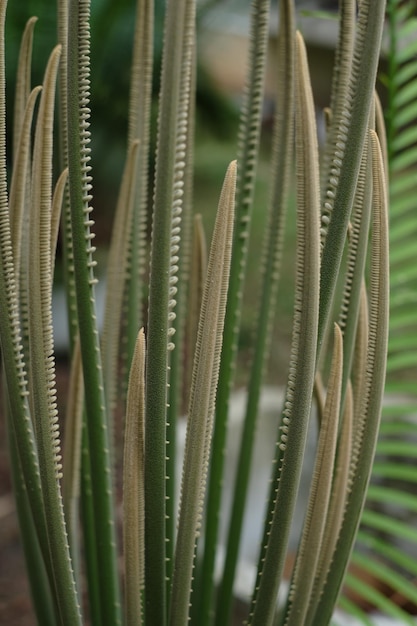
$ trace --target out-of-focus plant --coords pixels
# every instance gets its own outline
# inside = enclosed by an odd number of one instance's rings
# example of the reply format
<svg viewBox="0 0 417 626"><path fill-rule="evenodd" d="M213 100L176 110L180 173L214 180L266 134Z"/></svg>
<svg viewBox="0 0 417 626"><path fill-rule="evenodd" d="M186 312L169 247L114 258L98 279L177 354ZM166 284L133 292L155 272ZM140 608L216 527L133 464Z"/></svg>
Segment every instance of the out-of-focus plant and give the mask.
<svg viewBox="0 0 417 626"><path fill-rule="evenodd" d="M88 0L58 0L58 43L48 62L42 87L31 86L31 53L35 20L29 20L22 41L16 85L11 176L7 181L4 37L6 2L0 2L0 331L14 487L35 610L39 624L82 624L88 611L91 624L144 624L150 626L187 625L193 604L198 625L230 623L234 581L260 395L274 317L288 196L295 171L297 214L297 253L292 344L284 406L277 408L276 457L271 459L272 479L257 573L248 619L253 626L277 624L322 626L329 623L340 592L361 517L377 441L386 368L389 290L387 170L384 129L374 90L385 10L384 3L360 2L343 1L323 161L320 172L315 117L305 45L296 28L293 2L281 0L278 55L276 62L277 95L271 168L270 210L262 256L258 318L249 377L247 406L224 569L220 581L214 575L229 400L233 381L262 117L263 86L269 31L269 0L253 0L247 80L236 156L225 174L208 261L200 221L192 219L193 196L192 189L196 70L195 1L171 0L166 3L152 207L149 203L150 119L153 74L154 8L150 0L137 0L128 122L128 147L108 258L105 318L101 337L97 323L90 156L90 8ZM59 224L64 258L72 362L63 451L59 440L52 321L52 284ZM318 408L319 436L307 512L285 605L277 607L314 397ZM123 548L118 547L113 487L117 460L115 414L124 406ZM178 513L175 506L176 429L186 399L187 430ZM145 236L149 213L152 223L150 253ZM53 177L53 159L60 161L59 177ZM123 553L123 572L119 573L118 556ZM88 609L80 605L86 590ZM201 550L196 550L202 526Z"/></svg>

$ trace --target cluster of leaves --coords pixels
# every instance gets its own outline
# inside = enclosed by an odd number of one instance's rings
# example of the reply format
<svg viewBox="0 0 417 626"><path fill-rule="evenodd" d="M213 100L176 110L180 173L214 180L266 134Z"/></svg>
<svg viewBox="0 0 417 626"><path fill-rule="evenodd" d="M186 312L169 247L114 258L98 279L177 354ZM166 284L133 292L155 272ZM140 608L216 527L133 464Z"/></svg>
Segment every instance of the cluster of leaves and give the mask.
<svg viewBox="0 0 417 626"><path fill-rule="evenodd" d="M153 2L137 0L128 129L128 151L117 205L107 271L107 297L103 332L100 338L96 310L89 127L90 45L89 0L58 0L58 45L50 56L42 87L31 88L31 53L35 19L28 22L21 45L14 116L12 173L9 188L6 177L4 27L7 2L0 2L0 332L16 499L38 623L81 625L84 611L80 608L85 568L90 618L93 624L186 625L192 600L198 624L228 624L261 388L277 294L285 217L294 164L297 196L297 246L293 333L284 407L277 407L277 436L270 495L249 617L252 626L273 624L321 626L330 622L356 536L373 461L378 432L386 366L389 289L387 204L387 163L381 110L374 92L385 5L362 0L358 15L353 0L341 3L339 36L323 163L320 172L315 117L304 41L296 31L293 1L281 0L277 74L277 98L271 169L270 214L265 236L256 338L249 378L247 404L224 569L215 604L214 573L230 390L232 386L261 126L263 85L269 29L269 0L253 0L247 86L242 110L237 158L226 173L208 260L199 219L191 227L194 100L196 78L195 1L171 0L166 5L152 207L148 193L154 26ZM62 467L57 410L52 323L52 280L59 223L63 241L72 362ZM317 403L320 428L307 513L285 605L277 615L277 595L282 579L314 395ZM113 489L116 452L113 433L117 405L126 404L123 478L123 577L119 577ZM176 510L175 448L177 419L186 403L187 430L178 514ZM56 86L58 77L59 158L61 173L52 191L53 136ZM145 239L148 211L153 219L150 253ZM129 369L126 403L120 401L122 389ZM202 525L201 552L195 556ZM121 578L124 582L124 611L121 600Z"/></svg>

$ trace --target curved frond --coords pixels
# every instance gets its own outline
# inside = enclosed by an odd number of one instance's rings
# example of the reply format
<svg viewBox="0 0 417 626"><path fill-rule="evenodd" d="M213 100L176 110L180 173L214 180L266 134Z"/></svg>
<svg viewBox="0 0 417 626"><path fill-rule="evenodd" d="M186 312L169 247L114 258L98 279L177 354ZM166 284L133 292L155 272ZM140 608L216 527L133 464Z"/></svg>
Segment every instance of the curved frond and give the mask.
<svg viewBox="0 0 417 626"><path fill-rule="evenodd" d="M31 70L32 52L34 28L38 18L32 16L27 23L22 38L19 55L18 66L16 77L16 87L14 111L13 146L13 160L18 153L18 144L20 140L22 126L25 114L26 105L31 89Z"/></svg>
<svg viewBox="0 0 417 626"><path fill-rule="evenodd" d="M29 202L28 193L30 178L30 157L31 135L31 128L36 101L43 87L37 86L31 93L28 99L21 126L19 139L17 144L10 188L10 199L9 203L10 209L12 237L13 252L15 260L15 268L16 276L19 277L22 258L22 238L23 222L25 218L28 219ZM24 265L26 270L26 262Z"/></svg>
<svg viewBox="0 0 417 626"><path fill-rule="evenodd" d="M355 393L355 410L349 496L333 560L326 581L322 596L317 607L313 623L318 625L329 620L333 609L332 605L337 598L359 522L374 457L380 419L383 392L385 380L386 357L388 336L388 312L389 292L387 196L383 160L375 131L370 131L372 146L373 187L371 252L369 290L369 332L366 361L366 371L362 382L358 380L358 389Z"/></svg>
<svg viewBox="0 0 417 626"><path fill-rule="evenodd" d="M294 309L293 336L285 403L277 442L276 471L271 487L271 493L264 533L264 542L258 565L258 576L254 593L250 624L266 626L273 623L278 590L281 578L292 516L298 487L312 401L316 364L316 349L319 289L319 181L316 126L305 47L301 35L297 32L296 77L296 162L297 184L297 250L296 287Z"/></svg>
<svg viewBox="0 0 417 626"><path fill-rule="evenodd" d="M6 147L5 86L4 41L4 26L6 2L0 5L0 337L5 380L9 402L9 419L11 435L15 440L30 506L51 588L53 591L53 577L49 549L40 474L38 454L28 402L28 376L23 354L22 337L19 315L19 302L17 294L17 278L14 267L10 219L7 192Z"/></svg>
<svg viewBox="0 0 417 626"><path fill-rule="evenodd" d="M316 457L305 519L291 582L285 618L283 623L287 626L296 626L301 623L305 623L309 610L309 606L316 596L312 593L314 586L314 581L321 555L332 486L332 479L336 448L342 387L343 359L343 342L342 333L339 326L335 325L333 356L323 417L321 424Z"/></svg>
<svg viewBox="0 0 417 626"><path fill-rule="evenodd" d="M52 190L52 143L56 80L60 55L60 45L52 53L46 69L36 128L33 159L29 249L29 346L31 362L30 379L31 404L39 453L39 463L45 507L45 515L59 610L63 621L81 625L81 617L68 543L59 480L61 476L61 460L56 395L52 324L51 218Z"/></svg>
<svg viewBox="0 0 417 626"><path fill-rule="evenodd" d="M232 246L236 176L236 162L232 162L227 172L220 200L210 253L198 332L191 389L181 491L181 498L173 575L170 617L171 626L181 626L187 621L196 541L201 522L207 472L210 454L216 391L219 373L220 359L228 285Z"/></svg>

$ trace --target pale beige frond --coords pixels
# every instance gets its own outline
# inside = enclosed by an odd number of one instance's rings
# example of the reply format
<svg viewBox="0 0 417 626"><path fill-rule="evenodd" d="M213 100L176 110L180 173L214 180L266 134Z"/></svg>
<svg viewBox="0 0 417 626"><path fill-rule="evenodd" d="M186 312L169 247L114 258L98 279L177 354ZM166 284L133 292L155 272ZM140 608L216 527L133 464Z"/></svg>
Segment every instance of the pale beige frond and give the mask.
<svg viewBox="0 0 417 626"><path fill-rule="evenodd" d="M192 245L191 261L190 284L188 292L188 313L186 326L187 330L185 340L185 356L184 379L185 383L184 396L184 401L187 408L191 385L193 364L192 359L194 353L197 337L198 323L200 312L205 278L207 270L207 245L201 213L194 216L193 240Z"/></svg>
<svg viewBox="0 0 417 626"><path fill-rule="evenodd" d="M80 490L82 421L84 402L84 389L79 336L77 336L74 346L71 364L70 376L65 419L65 435L63 449L63 466L62 489L63 504L71 549L71 554L77 571L79 564L80 554L78 522L78 502Z"/></svg>
<svg viewBox="0 0 417 626"><path fill-rule="evenodd" d="M10 196L9 203L13 252L14 256L16 277L19 277L21 264L23 228L23 222L26 214L26 219L28 219L28 212L29 199L28 195L30 176L30 161L31 129L35 105L42 87L38 86L32 90L27 101L23 118L20 125L20 134L16 141L12 174L10 188Z"/></svg>
<svg viewBox="0 0 417 626"><path fill-rule="evenodd" d="M314 394L316 402L318 424L320 425L322 421L324 412L325 404L325 390L322 378L321 372L319 370L315 376L314 389Z"/></svg>
<svg viewBox="0 0 417 626"><path fill-rule="evenodd" d="M385 179L388 183L388 174L389 170L388 163L388 156L387 141L385 124L384 113L381 101L377 92L375 90L375 129L377 134L381 149L382 158L384 166Z"/></svg>
<svg viewBox="0 0 417 626"><path fill-rule="evenodd" d="M62 488L65 512L68 520L72 518L73 503L77 498L79 494L80 461L81 445L82 413L83 406L84 390L79 335L75 343L71 366L69 386L65 420L65 434L63 454L63 473Z"/></svg>
<svg viewBox="0 0 417 626"><path fill-rule="evenodd" d="M196 538L200 527L213 422L215 396L217 387L230 266L233 231L235 188L236 188L236 162L232 162L228 169L220 198L210 253L196 346L184 458L177 542L175 553L170 616L172 626L181 626L187 621Z"/></svg>
<svg viewBox="0 0 417 626"><path fill-rule="evenodd" d="M322 423L321 424L317 451L306 515L289 594L289 603L285 622L286 626L298 626L304 622L308 615L309 602L312 596L314 577L320 558L330 497L338 431L343 369L343 343L342 332L336 323L334 329L334 339L333 356Z"/></svg>
<svg viewBox="0 0 417 626"><path fill-rule="evenodd" d="M353 429L353 402L352 387L349 381L347 388L337 451L335 468L331 494L321 549L309 605L309 613L313 616L317 606L333 555L344 513L349 490L349 469L351 457ZM305 626L308 626L310 620L307 621Z"/></svg>
<svg viewBox="0 0 417 626"><path fill-rule="evenodd" d="M52 199L51 216L51 240L50 244L51 248L51 266L52 272L55 265L55 260L61 215L64 197L64 194L68 177L68 168L66 168L59 177L56 183Z"/></svg>
<svg viewBox="0 0 417 626"><path fill-rule="evenodd" d="M102 341L102 355L103 371L109 418L113 415L116 402L117 380L117 371L121 323L125 287L128 275L129 240L131 236L131 230L134 206L136 186L135 176L136 172L139 142L134 140L130 147L126 161L115 214L107 266L107 280Z"/></svg>
<svg viewBox="0 0 417 626"><path fill-rule="evenodd" d="M61 469L57 417L54 360L53 355L52 312L51 232L52 170L53 130L53 119L57 73L60 56L60 46L57 46L52 53L46 69L36 128L33 155L29 252L29 314L30 350L32 360L31 377L31 393L34 409L35 428L40 437L46 436L46 430L52 438L57 475L61 474Z"/></svg>
<svg viewBox="0 0 417 626"><path fill-rule="evenodd" d="M145 365L145 332L141 328L138 335L131 365L127 397L123 470L123 534L125 589L125 605L126 624L133 624L141 626L143 618L142 595L144 583L144 441L145 434L144 425Z"/></svg>
<svg viewBox="0 0 417 626"><path fill-rule="evenodd" d="M366 285L363 279L361 290L359 313L358 320L352 368L352 384L355 410L353 415L359 415L359 409L358 404L363 396L364 392L364 386L366 378L366 359L369 331L368 325L369 321L368 300Z"/></svg>
<svg viewBox="0 0 417 626"><path fill-rule="evenodd" d="M18 145L20 140L21 130L25 114L26 105L31 89L31 76L32 52L34 28L38 18L32 16L27 23L22 38L19 54L18 65L16 75L16 83L13 124L13 160L15 160L18 150Z"/></svg>

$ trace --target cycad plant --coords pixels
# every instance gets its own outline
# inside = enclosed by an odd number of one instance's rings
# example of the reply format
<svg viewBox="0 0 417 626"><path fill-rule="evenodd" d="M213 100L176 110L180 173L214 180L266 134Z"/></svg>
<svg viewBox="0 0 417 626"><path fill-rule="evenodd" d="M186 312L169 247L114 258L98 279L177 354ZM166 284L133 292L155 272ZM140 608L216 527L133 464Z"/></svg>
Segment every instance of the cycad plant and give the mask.
<svg viewBox="0 0 417 626"><path fill-rule="evenodd" d="M200 219L191 217L199 196L192 189L196 70L195 1L168 0L166 6L152 202L149 191L150 131L153 66L154 8L151 0L137 0L126 159L108 257L106 310L102 335L98 329L90 151L90 41L88 0L58 0L58 45L51 53L42 87L31 87L31 56L35 20L30 18L23 36L17 74L12 147L6 146L4 31L7 2L0 3L0 332L11 463L22 538L37 620L43 625L90 623L157 626L194 624L230 624L234 582L260 396L274 319L287 210L293 182L296 191L297 239L293 332L284 405L276 407L276 456L271 461L271 484L255 584L246 619L254 626L274 624L322 626L331 622L357 533L377 443L386 370L389 295L387 158L384 125L374 90L386 4L362 0L357 15L354 1L342 1L330 106L326 113L326 144L320 166L314 110L306 52L291 0L281 0L278 55L275 61L277 92L272 155L269 216L264 243L257 324L248 381L247 403L224 568L220 579L214 577L225 442L238 339L261 127L263 86L269 30L269 0L252 0L247 86L244 95L237 152L225 175L208 260ZM52 288L58 230L61 234L70 334L71 380L65 420L58 421L52 322ZM316 458L304 526L285 602L278 607L277 598L282 581L311 412L315 403L319 428ZM124 421L122 546L117 541L114 488L119 456L116 417L122 408ZM176 430L185 405L187 428L182 476L175 476ZM365 536L386 555L392 546L378 537L376 522ZM148 252L147 217L153 224ZM66 429L63 451L60 440L61 424ZM12 166L8 183L8 149ZM346 607L360 611L349 599Z"/></svg>

